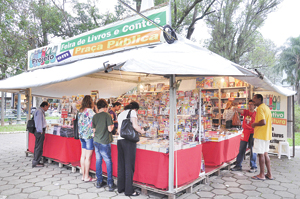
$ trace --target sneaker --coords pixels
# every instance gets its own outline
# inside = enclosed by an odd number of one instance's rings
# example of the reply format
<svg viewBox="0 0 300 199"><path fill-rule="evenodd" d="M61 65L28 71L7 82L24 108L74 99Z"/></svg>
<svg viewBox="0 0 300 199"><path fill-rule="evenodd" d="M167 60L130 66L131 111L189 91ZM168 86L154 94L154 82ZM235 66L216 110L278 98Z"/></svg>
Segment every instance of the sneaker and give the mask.
<svg viewBox="0 0 300 199"><path fill-rule="evenodd" d="M242 171L242 168L237 166L236 166L232 168L231 167L231 171Z"/></svg>
<svg viewBox="0 0 300 199"><path fill-rule="evenodd" d="M113 184L109 184L108 186L109 188L109 192L113 192L115 190L116 186L114 183Z"/></svg>
<svg viewBox="0 0 300 199"><path fill-rule="evenodd" d="M102 181L103 182L98 182L97 180L96 187L96 188L100 188L106 185L106 183Z"/></svg>
<svg viewBox="0 0 300 199"><path fill-rule="evenodd" d="M256 168L252 168L248 171L251 173L253 173L257 172L257 169Z"/></svg>

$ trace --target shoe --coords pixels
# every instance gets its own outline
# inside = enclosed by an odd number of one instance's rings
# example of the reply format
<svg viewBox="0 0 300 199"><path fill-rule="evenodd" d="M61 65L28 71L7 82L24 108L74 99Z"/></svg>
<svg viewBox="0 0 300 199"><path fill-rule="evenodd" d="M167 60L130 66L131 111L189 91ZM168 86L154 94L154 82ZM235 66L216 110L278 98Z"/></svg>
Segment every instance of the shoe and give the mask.
<svg viewBox="0 0 300 199"><path fill-rule="evenodd" d="M236 166L230 169L232 171L242 171L242 169L243 168L239 167Z"/></svg>
<svg viewBox="0 0 300 199"><path fill-rule="evenodd" d="M109 192L113 192L115 190L116 186L114 183L113 184L109 184L108 186L109 188Z"/></svg>
<svg viewBox="0 0 300 199"><path fill-rule="evenodd" d="M106 183L102 181L103 182L98 182L97 180L96 187L96 188L100 188L106 185Z"/></svg>
<svg viewBox="0 0 300 199"><path fill-rule="evenodd" d="M256 168L252 168L248 171L251 173L253 173L257 172L257 169Z"/></svg>
<svg viewBox="0 0 300 199"><path fill-rule="evenodd" d="M32 165L32 168L37 167L44 167L44 165L42 164L35 164L37 165Z"/></svg>
<svg viewBox="0 0 300 199"><path fill-rule="evenodd" d="M95 182L97 180L95 178L89 177L89 179L87 180L83 180L86 182Z"/></svg>
<svg viewBox="0 0 300 199"><path fill-rule="evenodd" d="M128 195L124 194L127 196L139 196L140 194L140 193L135 191L135 192L130 195Z"/></svg>

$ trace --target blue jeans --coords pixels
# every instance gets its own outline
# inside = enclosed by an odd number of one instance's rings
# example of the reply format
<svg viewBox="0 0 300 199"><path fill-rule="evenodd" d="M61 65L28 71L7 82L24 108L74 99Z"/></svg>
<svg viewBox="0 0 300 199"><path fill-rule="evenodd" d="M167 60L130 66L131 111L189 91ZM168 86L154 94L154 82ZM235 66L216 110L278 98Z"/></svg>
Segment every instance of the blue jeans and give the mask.
<svg viewBox="0 0 300 199"><path fill-rule="evenodd" d="M112 185L113 184L112 173L112 168L111 149L111 144L102 144L95 142L94 143L96 158L96 171L97 181L101 183L103 181L102 172L102 158L105 161L107 169L107 183L108 185Z"/></svg>
<svg viewBox="0 0 300 199"><path fill-rule="evenodd" d="M237 155L236 162L236 166L238 167L242 167L242 165L241 165L244 158L245 153L247 148L247 144L249 143L250 153L250 164L251 168L257 168L256 161L257 154L255 153L253 153L253 134L250 134L249 141L250 142L242 141L241 139L240 143L239 154Z"/></svg>

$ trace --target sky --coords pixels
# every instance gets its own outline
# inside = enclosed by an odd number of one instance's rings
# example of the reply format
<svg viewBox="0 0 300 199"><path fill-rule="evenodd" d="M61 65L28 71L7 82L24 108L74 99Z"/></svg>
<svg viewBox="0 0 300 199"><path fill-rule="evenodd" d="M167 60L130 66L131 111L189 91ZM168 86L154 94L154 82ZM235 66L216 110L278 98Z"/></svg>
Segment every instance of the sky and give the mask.
<svg viewBox="0 0 300 199"><path fill-rule="evenodd" d="M277 47L283 46L289 37L296 37L300 36L300 25L299 21L300 17L300 10L299 12L300 4L300 0L283 0L283 2L278 6L277 10L269 14L267 19L264 24L262 28L259 30L265 38L273 41ZM210 37L208 31L204 22L198 22L195 30L194 35L202 35L196 37L196 41L197 40L201 42ZM101 7L99 8L101 12L105 12L112 9L117 2L117 0L104 0L100 1Z"/></svg>
<svg viewBox="0 0 300 199"><path fill-rule="evenodd" d="M288 38L292 37L296 37L300 36L300 25L299 21L300 17L300 10L299 12L300 4L300 0L283 0L283 2L278 6L277 10L269 14L267 19L262 27L259 31L260 31L265 39L269 39L273 41L277 47L284 45ZM194 30L193 37L201 44L203 44L205 40L210 37L209 33L204 21L201 20L197 22L195 32ZM118 0L99 0L99 9L100 13L104 13L114 10L114 6L117 4Z"/></svg>

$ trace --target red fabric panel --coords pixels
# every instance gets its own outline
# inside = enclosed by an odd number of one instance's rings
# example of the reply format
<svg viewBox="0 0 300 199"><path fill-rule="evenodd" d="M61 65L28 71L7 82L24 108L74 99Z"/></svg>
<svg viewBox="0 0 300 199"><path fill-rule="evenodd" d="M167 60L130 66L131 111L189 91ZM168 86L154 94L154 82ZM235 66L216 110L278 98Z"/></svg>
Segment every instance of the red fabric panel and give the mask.
<svg viewBox="0 0 300 199"><path fill-rule="evenodd" d="M202 144L203 146L203 150L202 150L205 163L205 165L211 166L215 166L220 165L224 162L224 145L225 145L224 141L220 141L222 142L206 142Z"/></svg>
<svg viewBox="0 0 300 199"><path fill-rule="evenodd" d="M178 163L177 161L178 175L178 187L179 187L198 178L200 173L201 165L201 163L202 145L196 145L198 146L192 148L181 150L175 151L175 167L176 169L176 153L177 151ZM176 185L176 177L175 178L174 181L174 185ZM176 176L176 173L175 171L174 177L175 176ZM173 170L176 171L175 169Z"/></svg>
<svg viewBox="0 0 300 199"><path fill-rule="evenodd" d="M226 140L225 141L225 146L224 146L226 150L223 151L225 151L225 155L224 162L228 162L234 159L238 155L239 151L240 142L241 138L241 135L237 135L239 136L236 136L230 139Z"/></svg>
<svg viewBox="0 0 300 199"><path fill-rule="evenodd" d="M33 153L34 153L35 142L35 138L34 134L30 133L27 134L29 134L28 145L28 150Z"/></svg>
<svg viewBox="0 0 300 199"><path fill-rule="evenodd" d="M80 160L81 152L81 145L80 140L77 140L73 138L68 138L50 134L45 134L45 138L43 150L43 156L50 158L55 159L63 163L71 163Z"/></svg>
<svg viewBox="0 0 300 199"><path fill-rule="evenodd" d="M241 135L239 135L232 138L218 142L206 142L202 144L203 146L203 153L205 164L205 165L210 166L217 166L223 164L224 162L228 162L236 157L239 151L239 147L240 143Z"/></svg>
<svg viewBox="0 0 300 199"><path fill-rule="evenodd" d="M136 154L135 172L133 180L137 182L161 189L168 189L169 154L152 151L137 149ZM45 135L43 156L54 159L63 163L70 163L74 166L80 166L81 145L79 140L76 140L72 138L67 138L49 134ZM178 186L181 186L198 178L200 172L202 144L189 149L179 150L175 152L175 166L174 170L176 175L176 159L178 158L177 166L178 172ZM113 176L117 177L118 159L117 150L117 146L112 144L111 147L113 167ZM32 133L29 137L29 149L32 153L34 149L35 136ZM95 152L93 152L90 169L94 171L96 170L96 161ZM104 174L106 172L106 166L103 160L102 166ZM174 179L174 185L176 185L176 177Z"/></svg>

